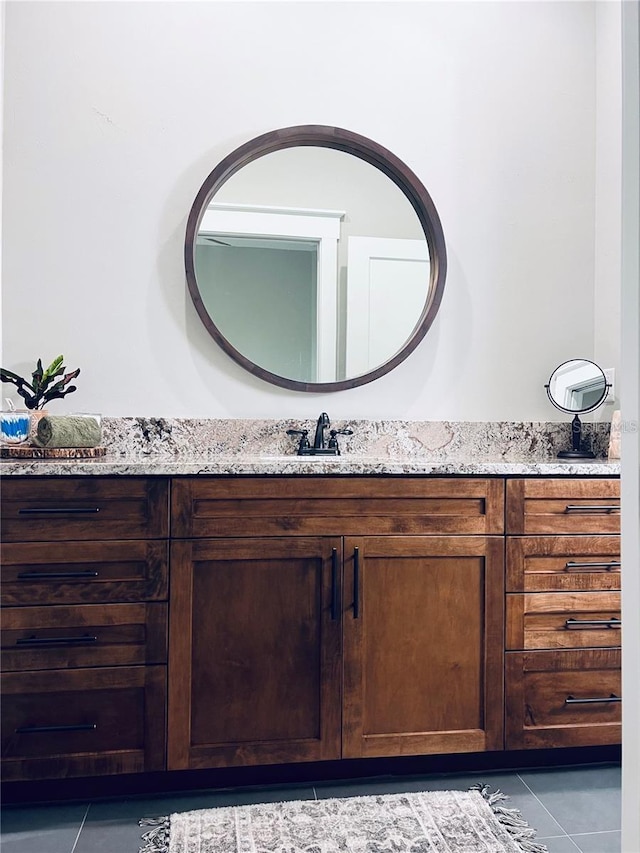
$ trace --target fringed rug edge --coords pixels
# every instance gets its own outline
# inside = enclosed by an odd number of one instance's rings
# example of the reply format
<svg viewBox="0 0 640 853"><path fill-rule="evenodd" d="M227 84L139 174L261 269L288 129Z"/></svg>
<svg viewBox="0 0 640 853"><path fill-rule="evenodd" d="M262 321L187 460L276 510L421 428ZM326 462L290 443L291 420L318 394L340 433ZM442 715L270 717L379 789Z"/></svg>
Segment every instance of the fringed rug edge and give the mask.
<svg viewBox="0 0 640 853"><path fill-rule="evenodd" d="M513 808L507 808L500 804L511 799L499 790L492 792L487 784L479 783L470 787L469 791L478 791L483 798L487 802L498 821L524 853L548 853L548 849L545 845L535 841L536 832L522 816L520 810Z"/></svg>
<svg viewBox="0 0 640 853"><path fill-rule="evenodd" d="M488 784L479 783L470 787L468 791L477 791L488 804L497 820L524 853L548 853L548 848L544 845L535 841L536 832L522 816L520 810L513 808L507 808L502 804L510 799L499 790L492 792ZM144 818L139 821L140 827L149 827L141 836L143 843L138 853L169 853L170 831L170 815L152 818Z"/></svg>
<svg viewBox="0 0 640 853"><path fill-rule="evenodd" d="M144 818L139 821L140 827L150 827L142 834L141 838L144 843L139 849L139 853L168 853L169 849L170 831L170 815L154 818Z"/></svg>

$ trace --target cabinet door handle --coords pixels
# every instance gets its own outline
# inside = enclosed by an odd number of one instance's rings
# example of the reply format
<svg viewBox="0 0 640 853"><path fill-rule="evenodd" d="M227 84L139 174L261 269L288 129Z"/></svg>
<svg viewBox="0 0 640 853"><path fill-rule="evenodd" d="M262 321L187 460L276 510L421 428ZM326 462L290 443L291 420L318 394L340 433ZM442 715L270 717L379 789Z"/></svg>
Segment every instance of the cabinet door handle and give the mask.
<svg viewBox="0 0 640 853"><path fill-rule="evenodd" d="M34 726L30 726L20 727L15 730L15 733L20 734L45 733L61 733L75 731L84 731L95 730L98 724L92 723L90 724L56 725Z"/></svg>
<svg viewBox="0 0 640 853"><path fill-rule="evenodd" d="M78 645L89 644L97 642L97 636L84 635L86 636L68 637L45 637L39 638L34 636L27 638L20 638L16 640L16 645L23 646L30 646L59 645Z"/></svg>
<svg viewBox="0 0 640 853"><path fill-rule="evenodd" d="M580 704L609 703L621 702L622 698L611 693L609 697L598 697L576 698L570 695L565 700L565 705Z"/></svg>
<svg viewBox="0 0 640 853"><path fill-rule="evenodd" d="M332 547L331 560L331 619L335 621L338 617L338 570L337 549Z"/></svg>
<svg viewBox="0 0 640 853"><path fill-rule="evenodd" d="M565 570L569 571L577 569L582 569L593 570L604 569L608 571L622 566L620 561L611 560L613 561L594 562L582 561L567 561L565 564Z"/></svg>
<svg viewBox="0 0 640 853"><path fill-rule="evenodd" d="M565 621L566 629L586 627L596 627L621 628L621 620L612 616L610 619L596 619L590 620L588 619L582 620L570 618Z"/></svg>
<svg viewBox="0 0 640 853"><path fill-rule="evenodd" d="M611 513L620 511L620 505L567 505L565 508L565 513L569 513L573 512L578 513Z"/></svg>
<svg viewBox="0 0 640 853"><path fill-rule="evenodd" d="M353 618L358 620L360 612L360 556L358 547L354 547L354 553L353 557L354 563L354 569L353 586L354 590L353 613Z"/></svg>
<svg viewBox="0 0 640 853"><path fill-rule="evenodd" d="M39 571L26 572L22 572L17 575L17 579L22 580L37 580L70 579L98 577L98 572L91 570L81 570L79 571L37 572Z"/></svg>
<svg viewBox="0 0 640 853"><path fill-rule="evenodd" d="M21 508L18 510L18 514L23 515L46 514L91 514L98 513L101 509L98 507L37 507L33 508Z"/></svg>

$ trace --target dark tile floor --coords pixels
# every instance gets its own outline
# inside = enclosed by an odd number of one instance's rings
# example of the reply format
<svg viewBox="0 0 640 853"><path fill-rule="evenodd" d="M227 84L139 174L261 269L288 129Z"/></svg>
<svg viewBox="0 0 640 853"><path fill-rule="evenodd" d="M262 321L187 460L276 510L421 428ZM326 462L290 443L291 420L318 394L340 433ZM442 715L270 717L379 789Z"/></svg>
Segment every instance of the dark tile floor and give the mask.
<svg viewBox="0 0 640 853"><path fill-rule="evenodd" d="M0 844L3 853L137 853L140 843L139 818L205 807L294 799L348 796L421 790L464 789L481 781L510 796L507 806L519 809L551 853L619 853L621 848L620 829L620 767L616 765L594 766L512 772L382 778L336 783L319 783L314 786L186 793L167 796L39 806L11 806L3 810Z"/></svg>

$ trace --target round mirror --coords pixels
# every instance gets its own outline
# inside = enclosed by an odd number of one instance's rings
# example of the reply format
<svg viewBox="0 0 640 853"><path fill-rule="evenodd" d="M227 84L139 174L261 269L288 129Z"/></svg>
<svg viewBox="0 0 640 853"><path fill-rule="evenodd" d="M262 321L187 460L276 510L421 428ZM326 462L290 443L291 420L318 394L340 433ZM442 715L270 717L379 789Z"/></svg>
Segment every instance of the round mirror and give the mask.
<svg viewBox="0 0 640 853"><path fill-rule="evenodd" d="M185 260L188 288L199 316L216 342L239 364L262 379L289 389L318 392L347 389L370 382L394 368L414 350L433 322L441 302L446 272L446 250L439 216L428 193L416 176L395 155L365 137L335 127L301 126L273 131L250 141L226 157L206 179L189 214L185 245Z"/></svg>
<svg viewBox="0 0 640 853"><path fill-rule="evenodd" d="M600 367L592 361L584 359L572 359L558 366L553 372L546 387L550 401L560 410L572 413L585 413L594 410L603 402L607 395L608 386L604 373Z"/></svg>
<svg viewBox="0 0 640 853"><path fill-rule="evenodd" d="M607 396L609 387L604 373L600 367L592 361L584 359L574 359L563 363L554 370L545 388L552 404L562 411L574 414L571 429L571 449L562 450L557 454L559 458L570 459L594 458L595 455L583 440L581 422L578 414L592 411L602 404Z"/></svg>

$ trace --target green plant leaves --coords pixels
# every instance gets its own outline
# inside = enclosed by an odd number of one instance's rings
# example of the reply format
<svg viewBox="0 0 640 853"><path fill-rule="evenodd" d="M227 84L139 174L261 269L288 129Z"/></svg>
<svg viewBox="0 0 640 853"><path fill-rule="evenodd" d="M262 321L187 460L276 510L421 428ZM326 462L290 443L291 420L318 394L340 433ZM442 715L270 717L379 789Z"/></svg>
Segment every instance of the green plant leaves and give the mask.
<svg viewBox="0 0 640 853"><path fill-rule="evenodd" d="M64 374L64 356L59 354L45 370L42 365L42 359L37 360L36 367L32 374L32 383L11 371L1 368L0 375L2 382L8 382L15 385L18 394L24 399L27 409L36 409L41 408L52 399L61 398L76 390L76 386L68 384L80 374L80 368L66 374L57 382L51 384L56 378Z"/></svg>

